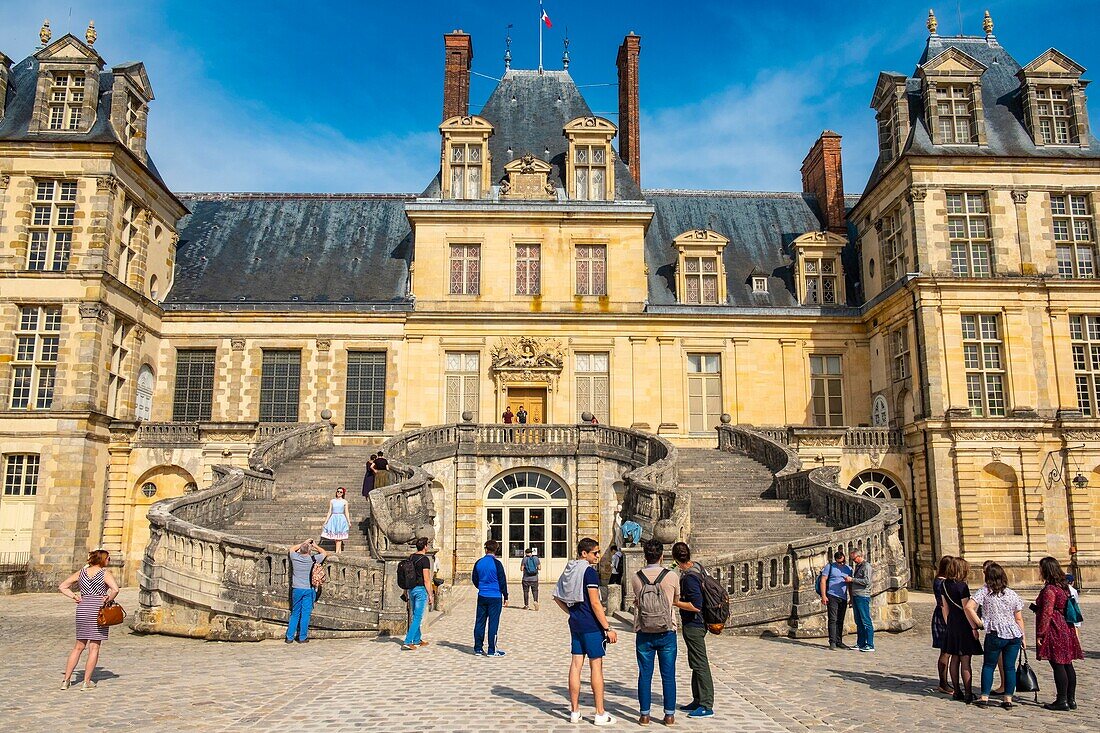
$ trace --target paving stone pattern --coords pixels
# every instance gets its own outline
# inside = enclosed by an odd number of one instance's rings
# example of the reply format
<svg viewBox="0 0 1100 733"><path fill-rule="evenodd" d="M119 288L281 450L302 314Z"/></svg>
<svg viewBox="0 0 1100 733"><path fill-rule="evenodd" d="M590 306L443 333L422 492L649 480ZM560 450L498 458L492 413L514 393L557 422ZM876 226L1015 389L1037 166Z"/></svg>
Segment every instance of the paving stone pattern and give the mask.
<svg viewBox="0 0 1100 733"><path fill-rule="evenodd" d="M581 693L585 723L573 727L565 720L568 635L564 615L548 601L551 588L543 587L543 607L538 613L509 607L503 614L500 646L509 654L499 659L477 658L470 653L473 594L462 592L454 608L427 631L430 647L407 653L391 638L326 640L291 646L278 641L225 643L133 634L117 627L106 644L94 691L57 690L65 657L71 645L73 604L55 593L0 597L0 685L8 698L0 710L0 730L9 731L386 731L574 731L591 727L591 696ZM1100 599L1084 599L1086 660L1078 664L1080 709L1075 713L1049 713L1027 702L1010 711L969 707L930 692L934 660L927 631L931 605L927 595L913 594L917 629L898 635L879 634L876 653L830 652L821 641L711 636L709 644L716 682L716 718L698 722L678 714L677 727L697 731L956 731L987 726L996 731L1094 731L1100 729ZM636 671L632 634L626 632L607 657L608 708L618 719L617 729L636 727ZM691 688L683 643L678 657L678 692L685 700ZM1054 698L1049 666L1040 662L1041 702ZM128 588L120 599L127 608L135 608L136 592ZM660 685L655 679L655 710L659 709Z"/></svg>

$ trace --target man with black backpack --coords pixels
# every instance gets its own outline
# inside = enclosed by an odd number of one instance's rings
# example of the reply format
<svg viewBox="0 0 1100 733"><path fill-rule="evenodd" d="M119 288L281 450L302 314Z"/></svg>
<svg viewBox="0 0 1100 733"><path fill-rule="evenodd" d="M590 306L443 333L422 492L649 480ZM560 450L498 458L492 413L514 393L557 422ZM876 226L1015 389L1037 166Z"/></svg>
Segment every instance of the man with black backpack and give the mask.
<svg viewBox="0 0 1100 733"><path fill-rule="evenodd" d="M691 549L685 542L676 542L672 548L672 555L681 573L680 586L680 599L676 604L680 611L683 637L687 648L689 666L692 671L692 701L679 709L689 711L688 718L710 717L714 715L714 688L706 646L707 626L704 616L704 596L702 568L691 561Z"/></svg>
<svg viewBox="0 0 1100 733"><path fill-rule="evenodd" d="M658 661L662 680L664 725L673 725L675 721L676 699L675 667L677 651L675 608L680 596L680 576L662 565L664 545L656 540L647 540L642 547L647 565L630 578L634 595L634 625L639 674L638 688L639 710L639 725L650 724L651 702L651 686L654 669L654 657Z"/></svg>
<svg viewBox="0 0 1100 733"><path fill-rule="evenodd" d="M397 570L398 584L406 593L411 610L409 627L401 649L414 650L429 645L422 639L421 630L422 620L427 608L434 604L434 585L432 581L431 560L427 553L429 538L421 537L415 541L416 552L398 563Z"/></svg>

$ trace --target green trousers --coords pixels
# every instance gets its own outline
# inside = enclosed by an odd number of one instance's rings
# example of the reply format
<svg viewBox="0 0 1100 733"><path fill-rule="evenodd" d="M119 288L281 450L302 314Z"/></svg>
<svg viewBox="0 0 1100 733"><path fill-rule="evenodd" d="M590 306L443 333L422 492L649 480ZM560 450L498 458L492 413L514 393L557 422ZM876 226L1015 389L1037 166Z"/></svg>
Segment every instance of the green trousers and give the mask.
<svg viewBox="0 0 1100 733"><path fill-rule="evenodd" d="M714 700L714 687L706 647L706 638L708 633L705 627L684 625L682 629L684 639L687 649L688 663L692 673L691 684L693 701L707 708L713 708Z"/></svg>

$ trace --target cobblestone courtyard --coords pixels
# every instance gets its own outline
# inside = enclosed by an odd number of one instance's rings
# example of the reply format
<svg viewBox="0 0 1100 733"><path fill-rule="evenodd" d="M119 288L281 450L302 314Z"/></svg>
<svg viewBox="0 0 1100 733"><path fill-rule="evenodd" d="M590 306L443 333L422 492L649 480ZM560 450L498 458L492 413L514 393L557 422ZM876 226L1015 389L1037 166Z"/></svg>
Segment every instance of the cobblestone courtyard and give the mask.
<svg viewBox="0 0 1100 733"><path fill-rule="evenodd" d="M476 658L470 652L473 595L466 595L425 634L432 646L415 652L402 652L395 639L318 640L305 646L288 646L279 641L231 644L132 634L128 629L116 629L105 646L95 691L57 690L72 635L72 603L55 594L0 597L0 684L9 698L0 711L0 731L104 731L117 729L175 731L513 731L578 730L564 719L567 634L564 615L549 602L546 586L542 611L504 610L500 645L509 655L499 659ZM709 645L717 689L715 718L697 722L678 714L677 726L690 730L773 731L954 731L990 726L999 731L1094 731L1100 729L1100 599L1084 600L1086 660L1078 665L1080 710L1075 713L1047 713L1027 700L1012 711L967 707L930 692L933 659L927 631L931 602L926 594L913 594L917 628L903 635L879 634L876 654L828 651L821 641L711 636ZM636 717L634 639L627 632L611 650L607 660L608 708L618 719L617 728L634 728ZM682 643L678 663L678 693L689 695L689 672ZM1042 703L1054 698L1049 665L1039 664ZM583 728L592 724L591 697L582 694ZM136 592L129 588L120 599L127 609L136 608Z"/></svg>

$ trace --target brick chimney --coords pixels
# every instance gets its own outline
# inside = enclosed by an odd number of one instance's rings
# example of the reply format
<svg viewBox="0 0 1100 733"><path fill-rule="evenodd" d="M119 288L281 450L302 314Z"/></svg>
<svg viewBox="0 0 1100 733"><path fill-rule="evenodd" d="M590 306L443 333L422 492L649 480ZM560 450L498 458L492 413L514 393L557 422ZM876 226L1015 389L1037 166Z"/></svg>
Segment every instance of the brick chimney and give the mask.
<svg viewBox="0 0 1100 733"><path fill-rule="evenodd" d="M459 30L444 35L445 43L445 62L443 108L443 120L456 116L469 116L469 99L470 71L473 54L471 36Z"/></svg>
<svg viewBox="0 0 1100 733"><path fill-rule="evenodd" d="M619 121L618 130L620 159L627 165L634 180L640 187L640 140L639 117L638 68L640 48L640 37L631 32L624 40L618 51L617 59L619 98Z"/></svg>
<svg viewBox="0 0 1100 733"><path fill-rule="evenodd" d="M801 169L804 193L814 194L824 220L824 229L842 235L847 235L841 153L841 135L826 129L812 147L802 163Z"/></svg>

